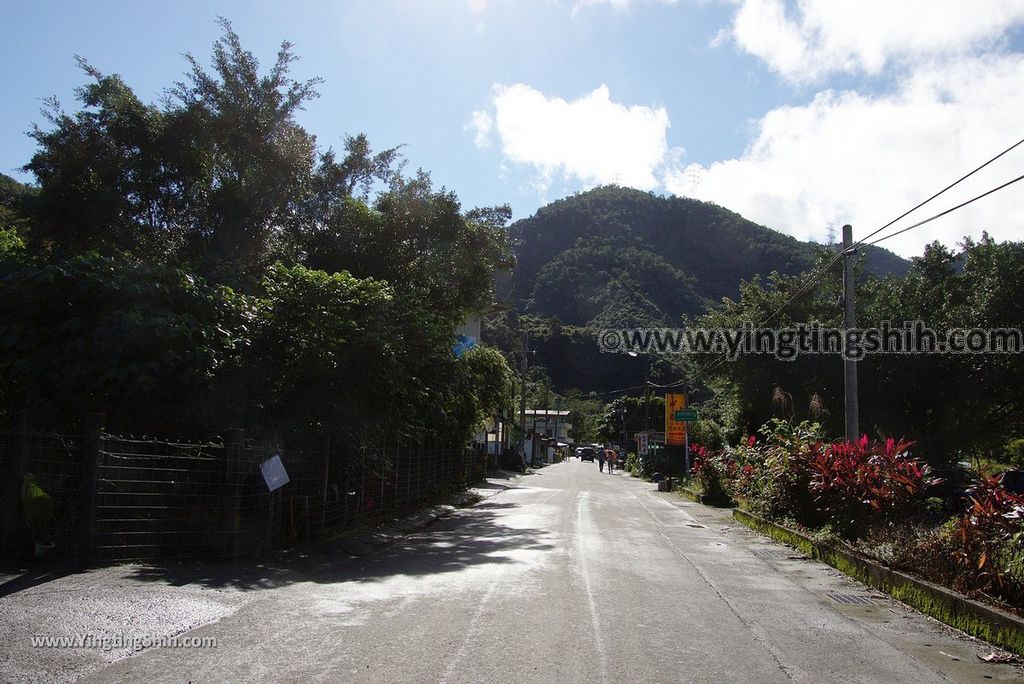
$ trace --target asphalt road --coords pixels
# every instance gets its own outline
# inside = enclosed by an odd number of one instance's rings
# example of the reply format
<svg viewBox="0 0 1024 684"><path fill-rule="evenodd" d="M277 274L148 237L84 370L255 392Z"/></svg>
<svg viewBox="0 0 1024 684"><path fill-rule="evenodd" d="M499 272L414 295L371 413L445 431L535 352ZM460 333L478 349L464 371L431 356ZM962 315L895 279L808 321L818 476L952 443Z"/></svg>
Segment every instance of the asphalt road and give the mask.
<svg viewBox="0 0 1024 684"><path fill-rule="evenodd" d="M546 468L497 495L362 558L319 556L307 572L282 574L270 588L255 587L235 611L188 634L216 638L217 648L146 650L92 672L83 682L313 682L320 681L417 682L877 682L1022 681L1020 668L984 663L976 657L989 649L838 575L835 571L735 525L726 514L652 491L652 486L622 474L602 475L594 464L574 461ZM848 595L845 604L830 594Z"/></svg>

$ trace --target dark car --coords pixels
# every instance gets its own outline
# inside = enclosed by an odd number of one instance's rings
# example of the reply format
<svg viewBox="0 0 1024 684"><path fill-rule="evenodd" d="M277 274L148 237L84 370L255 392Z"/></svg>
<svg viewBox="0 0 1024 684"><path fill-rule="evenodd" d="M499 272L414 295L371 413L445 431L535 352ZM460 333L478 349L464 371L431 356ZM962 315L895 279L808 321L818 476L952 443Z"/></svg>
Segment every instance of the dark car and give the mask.
<svg viewBox="0 0 1024 684"><path fill-rule="evenodd" d="M949 513L961 513L969 506L970 490L977 478L967 462L960 462L938 469L934 474L940 482L929 490L929 495L942 499L944 510Z"/></svg>
<svg viewBox="0 0 1024 684"><path fill-rule="evenodd" d="M589 461L593 462L595 460L596 454L594 449L589 447L585 447L581 449L580 448L579 453L581 461Z"/></svg>
<svg viewBox="0 0 1024 684"><path fill-rule="evenodd" d="M999 481L1001 487L1012 494L1019 495L1024 495L1024 471L1018 470L1009 470L1001 474Z"/></svg>

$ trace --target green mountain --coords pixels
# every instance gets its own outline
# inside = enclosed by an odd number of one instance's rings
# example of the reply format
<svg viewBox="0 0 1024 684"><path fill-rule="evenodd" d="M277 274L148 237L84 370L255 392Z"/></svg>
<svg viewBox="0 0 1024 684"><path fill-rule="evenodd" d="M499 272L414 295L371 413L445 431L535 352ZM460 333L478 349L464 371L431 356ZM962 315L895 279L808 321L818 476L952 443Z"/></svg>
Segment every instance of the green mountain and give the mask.
<svg viewBox="0 0 1024 684"><path fill-rule="evenodd" d="M577 326L632 325L649 322L676 323L682 315L700 313L711 302L738 295L739 283L760 273L763 277L774 271L794 275L812 268L819 245L803 242L747 220L740 215L711 203L676 197L666 197L618 186L603 186L549 204L511 227L518 259L514 280L514 296L522 311ZM867 248L866 269L875 274L905 273L910 263L885 249Z"/></svg>

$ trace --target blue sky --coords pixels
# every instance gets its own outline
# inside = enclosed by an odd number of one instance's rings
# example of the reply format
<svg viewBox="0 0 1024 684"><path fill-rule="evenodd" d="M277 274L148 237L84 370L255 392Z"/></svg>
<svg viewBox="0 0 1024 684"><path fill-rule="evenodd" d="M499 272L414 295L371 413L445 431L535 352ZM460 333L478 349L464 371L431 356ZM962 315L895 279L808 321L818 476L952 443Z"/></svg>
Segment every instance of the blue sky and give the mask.
<svg viewBox="0 0 1024 684"><path fill-rule="evenodd" d="M310 104L300 120L326 146L339 146L343 134L365 132L377 148L402 144L410 167L430 170L436 183L454 189L467 207L509 202L517 219L531 214L544 203L606 181L705 199L803 239L823 239L830 226L849 222L863 235L1024 136L1024 50L1021 39L1024 3L1017 0L856 2L745 0L380 0L320 2L98 2L9 3L0 32L8 90L0 103L0 171L28 180L18 169L34 152L26 132L39 117L40 99L55 94L68 109L74 108L73 88L84 81L72 58L79 53L103 72L119 72L144 100L153 101L185 71L184 51L206 62L217 34L216 15L230 19L246 47L269 66L282 39L295 43L297 78L322 76L321 97ZM952 243L985 227L1001 239L1024 239L1024 191L1014 186L964 211L884 244L910 256L933 238ZM1024 145L934 206L937 211L1024 172Z"/></svg>

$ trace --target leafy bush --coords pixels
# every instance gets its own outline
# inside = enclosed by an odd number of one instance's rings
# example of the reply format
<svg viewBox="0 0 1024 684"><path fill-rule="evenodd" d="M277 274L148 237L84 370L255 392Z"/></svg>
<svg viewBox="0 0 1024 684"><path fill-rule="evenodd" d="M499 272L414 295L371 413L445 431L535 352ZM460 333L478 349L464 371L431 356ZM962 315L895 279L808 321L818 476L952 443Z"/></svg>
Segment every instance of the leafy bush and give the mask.
<svg viewBox="0 0 1024 684"><path fill-rule="evenodd" d="M754 512L773 519L790 519L810 530L827 526L843 538L855 539L877 525L892 525L920 514L926 489L932 483L927 466L909 455L910 442L901 441L871 442L865 437L855 442L828 443L822 439L820 424L807 422L794 425L784 420L774 419L761 428L762 442L752 436L743 444L718 452L701 454L696 472L698 481L712 500L739 499Z"/></svg>
<svg viewBox="0 0 1024 684"><path fill-rule="evenodd" d="M815 505L810 490L811 473L808 462L812 452L823 447L820 424L803 422L795 426L786 421L773 419L761 427L762 442L758 443L753 435L749 438L745 449L738 450L738 455L744 460L737 472L743 476L740 492L754 512L773 519L792 518L805 527L816 527L824 522Z"/></svg>
<svg viewBox="0 0 1024 684"><path fill-rule="evenodd" d="M696 442L711 449L718 449L722 448L724 441L721 427L714 421L703 418L689 424L688 427L691 441Z"/></svg>
<svg viewBox="0 0 1024 684"><path fill-rule="evenodd" d="M264 280L265 295L255 302L252 326L252 345L243 358L246 395L253 403L252 410L269 424L281 422L304 428L316 428L333 423L367 420L379 414L382 393L371 391L376 387L385 389L397 366L387 324L392 293L386 283L354 277L347 273L329 274L299 266L291 267L275 264Z"/></svg>
<svg viewBox="0 0 1024 684"><path fill-rule="evenodd" d="M33 474L25 474L22 483L22 505L26 524L35 536L36 541L51 542L56 534L56 511L53 499L47 492L42 489Z"/></svg>
<svg viewBox="0 0 1024 684"><path fill-rule="evenodd" d="M692 466L691 472L702 492L702 501L717 505L728 505L732 499L737 472L737 463L727 452L719 451L710 451L701 445L691 445Z"/></svg>
<svg viewBox="0 0 1024 684"><path fill-rule="evenodd" d="M35 411L37 424L55 423L74 424L88 411L105 411L130 424L133 430L180 427L196 420L198 408L214 377L245 343L245 327L240 324L245 299L226 288L211 287L201 279L173 267L145 263L130 257L90 253L42 266L23 268L4 277L0 284L0 399L4 413L30 408Z"/></svg>
<svg viewBox="0 0 1024 684"><path fill-rule="evenodd" d="M639 455L633 452L629 452L626 459L625 468L633 477L642 477L642 461Z"/></svg>
<svg viewBox="0 0 1024 684"><path fill-rule="evenodd" d="M1024 438L1011 440L1004 449L1008 462L1016 468L1020 469L1024 469Z"/></svg>
<svg viewBox="0 0 1024 684"><path fill-rule="evenodd" d="M908 520L917 512L922 511L923 493L933 481L928 476L928 466L909 455L910 442L887 439L885 443L870 442L865 435L860 440L827 445L824 449L816 445L807 464L811 472L810 489L814 496L819 511L842 536L849 539L857 538L871 526L881 524L890 526Z"/></svg>
<svg viewBox="0 0 1024 684"><path fill-rule="evenodd" d="M944 584L969 595L986 595L995 597L1019 608L1024 607L1024 496L1013 495L1000 487L996 478L984 478L970 490L971 506L967 511L923 539L914 550L914 561L920 572L930 579Z"/></svg>

